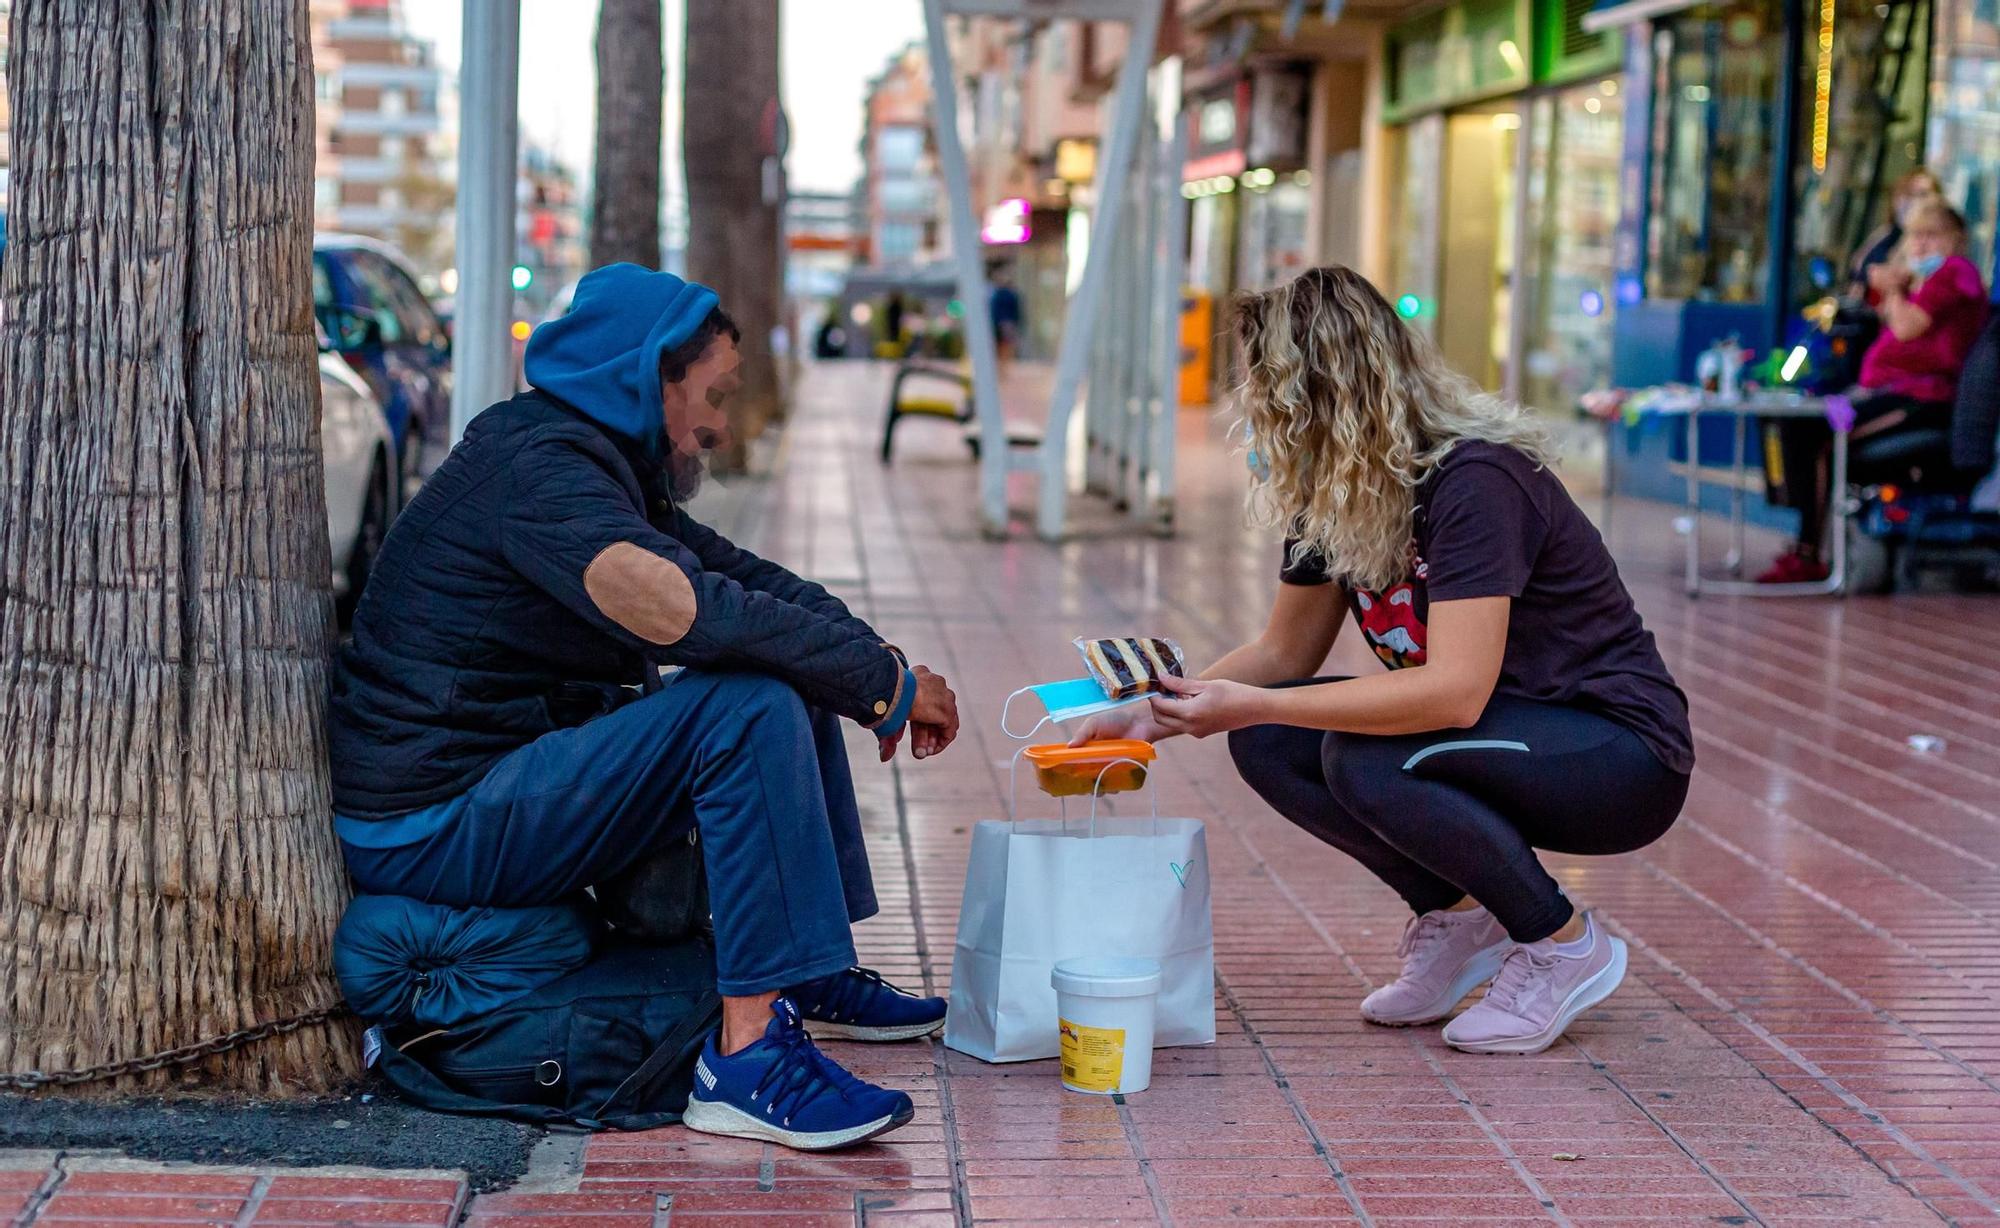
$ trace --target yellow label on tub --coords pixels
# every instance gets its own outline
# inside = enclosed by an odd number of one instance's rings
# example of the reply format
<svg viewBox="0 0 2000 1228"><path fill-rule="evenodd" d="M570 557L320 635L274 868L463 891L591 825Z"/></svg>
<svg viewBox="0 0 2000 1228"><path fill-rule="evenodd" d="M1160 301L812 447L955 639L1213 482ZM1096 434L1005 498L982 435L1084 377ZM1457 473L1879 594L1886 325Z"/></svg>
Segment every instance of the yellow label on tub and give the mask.
<svg viewBox="0 0 2000 1228"><path fill-rule="evenodd" d="M1062 1080L1071 1086L1080 1090L1109 1093L1117 1091L1122 1073L1126 1033L1124 1029L1098 1028L1077 1024L1062 1018L1060 1025L1060 1051Z"/></svg>

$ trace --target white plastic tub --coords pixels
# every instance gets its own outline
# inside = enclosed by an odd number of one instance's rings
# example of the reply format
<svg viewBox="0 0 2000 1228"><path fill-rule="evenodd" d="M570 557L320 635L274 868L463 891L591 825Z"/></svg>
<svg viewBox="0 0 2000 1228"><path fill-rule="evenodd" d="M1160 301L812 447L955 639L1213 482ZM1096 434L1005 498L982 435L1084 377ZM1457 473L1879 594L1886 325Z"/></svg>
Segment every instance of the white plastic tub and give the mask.
<svg viewBox="0 0 2000 1228"><path fill-rule="evenodd" d="M1052 984L1057 993L1063 1086L1072 1091L1103 1095L1143 1091L1150 1083L1155 1004L1162 982L1161 964L1147 958L1091 957L1059 961L1052 972Z"/></svg>

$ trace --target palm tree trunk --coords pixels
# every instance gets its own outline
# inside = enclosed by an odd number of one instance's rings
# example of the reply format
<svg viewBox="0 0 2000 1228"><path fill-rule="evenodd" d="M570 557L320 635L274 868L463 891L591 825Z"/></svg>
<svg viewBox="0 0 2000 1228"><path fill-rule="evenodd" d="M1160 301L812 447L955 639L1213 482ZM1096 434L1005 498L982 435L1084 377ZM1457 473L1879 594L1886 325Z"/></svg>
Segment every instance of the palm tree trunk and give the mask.
<svg viewBox="0 0 2000 1228"><path fill-rule="evenodd" d="M304 4L296 0L16 0L10 68L14 158L0 346L0 1071L73 1067L138 1056L338 1002L328 947L347 889L331 826L324 715L331 643L331 605L310 276L313 88ZM185 1080L264 1093L324 1089L358 1073L348 1032L320 1024L176 1070L120 1080L124 1090Z"/></svg>
<svg viewBox="0 0 2000 1228"><path fill-rule="evenodd" d="M714 287L742 331L742 388L732 400L730 409L736 444L729 454L717 457L718 468L741 469L748 444L781 412L778 377L769 339L780 318L779 204L765 195L765 159L777 153L770 140L777 127L779 88L779 0L687 0L683 108L683 149L689 206L688 272L691 278Z"/></svg>
<svg viewBox="0 0 2000 1228"><path fill-rule="evenodd" d="M664 80L662 0L601 0L595 50L597 70L593 199L588 256L593 267L626 261L657 269L660 264L661 160Z"/></svg>

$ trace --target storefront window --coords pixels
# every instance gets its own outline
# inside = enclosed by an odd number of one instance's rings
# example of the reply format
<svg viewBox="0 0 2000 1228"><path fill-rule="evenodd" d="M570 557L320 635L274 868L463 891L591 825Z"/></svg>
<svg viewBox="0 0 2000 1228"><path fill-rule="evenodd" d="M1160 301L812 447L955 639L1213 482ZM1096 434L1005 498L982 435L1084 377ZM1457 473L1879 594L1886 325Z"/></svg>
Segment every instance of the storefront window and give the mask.
<svg viewBox="0 0 2000 1228"><path fill-rule="evenodd" d="M1767 293L1769 209L1783 40L1782 14L1777 0L1745 0L1741 3L1705 5L1661 21L1653 33L1656 70L1647 276L1649 297L1742 303L1762 301Z"/></svg>
<svg viewBox="0 0 2000 1228"><path fill-rule="evenodd" d="M1444 171L1434 195L1443 197L1435 337L1447 364L1489 390L1507 388L1516 246L1517 154L1523 121L1520 103L1508 102L1453 112L1446 117Z"/></svg>
<svg viewBox="0 0 2000 1228"><path fill-rule="evenodd" d="M1570 413L1583 393L1610 381L1616 233L1619 220L1624 94L1619 79L1609 77L1535 98L1531 115L1526 239L1521 280L1523 322L1521 400L1537 409Z"/></svg>
<svg viewBox="0 0 2000 1228"><path fill-rule="evenodd" d="M1236 200L1239 192L1232 192L1198 197L1192 203L1190 222L1190 246L1187 276L1192 285L1219 298L1230 293L1233 287L1231 272L1237 211Z"/></svg>
<svg viewBox="0 0 2000 1228"><path fill-rule="evenodd" d="M1917 164L1921 154L1923 105L1931 2L1916 0L1878 9L1877 0L1806 0L1794 160L1797 204L1791 288L1794 308L1840 289L1846 263L1876 227L1887 220L1894 183Z"/></svg>
<svg viewBox="0 0 2000 1228"><path fill-rule="evenodd" d="M1445 117L1432 114L1395 129L1392 140L1391 221L1389 284L1381 288L1410 324L1428 334L1434 330L1438 289L1439 224Z"/></svg>
<svg viewBox="0 0 2000 1228"><path fill-rule="evenodd" d="M1939 174L1949 199L1959 206L1969 221L1972 259L1989 277L1995 266L1995 215L2000 196L2000 0L1938 0L1937 58L1931 91L1929 145L1932 169Z"/></svg>
<svg viewBox="0 0 2000 1228"><path fill-rule="evenodd" d="M1297 176L1285 175L1267 189L1248 189L1237 192L1243 208L1243 229L1239 288L1251 290L1268 289L1298 275L1306 268L1309 189Z"/></svg>

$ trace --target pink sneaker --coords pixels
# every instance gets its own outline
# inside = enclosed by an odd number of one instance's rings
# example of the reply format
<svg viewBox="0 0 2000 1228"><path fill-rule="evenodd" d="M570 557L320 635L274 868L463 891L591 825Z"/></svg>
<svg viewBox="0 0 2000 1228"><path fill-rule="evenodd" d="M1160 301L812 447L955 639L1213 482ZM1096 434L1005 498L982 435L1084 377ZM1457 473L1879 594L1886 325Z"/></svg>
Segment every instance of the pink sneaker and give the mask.
<svg viewBox="0 0 2000 1228"><path fill-rule="evenodd" d="M1393 1027L1430 1023L1447 1015L1467 993L1496 975L1511 944L1503 928L1484 907L1458 912L1437 910L1411 918L1397 949L1404 961L1400 978L1366 996L1360 1007L1364 1020Z"/></svg>
<svg viewBox="0 0 2000 1228"><path fill-rule="evenodd" d="M1515 946L1506 956L1500 973L1482 1000L1443 1028L1443 1037L1451 1046L1468 1052L1532 1054L1548 1048L1577 1016L1608 997L1621 983L1628 963L1625 943L1602 933L1592 918L1586 917L1588 947L1579 955L1562 955L1553 939Z"/></svg>

